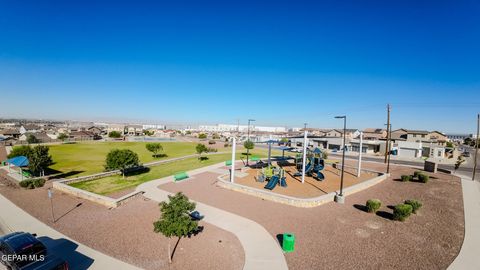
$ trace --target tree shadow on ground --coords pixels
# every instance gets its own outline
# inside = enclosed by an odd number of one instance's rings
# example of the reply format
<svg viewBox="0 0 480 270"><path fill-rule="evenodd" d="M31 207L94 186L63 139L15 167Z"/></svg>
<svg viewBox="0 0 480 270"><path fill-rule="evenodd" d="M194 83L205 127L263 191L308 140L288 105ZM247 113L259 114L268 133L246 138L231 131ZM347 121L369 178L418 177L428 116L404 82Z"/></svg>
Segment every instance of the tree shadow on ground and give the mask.
<svg viewBox="0 0 480 270"><path fill-rule="evenodd" d="M205 161L209 159L209 157L201 156L203 157L199 157L200 162L201 161Z"/></svg>
<svg viewBox="0 0 480 270"><path fill-rule="evenodd" d="M129 171L125 171L125 176L133 176L142 174L147 173L151 170L150 169L149 167L140 167L142 168L138 168L134 170Z"/></svg>
<svg viewBox="0 0 480 270"><path fill-rule="evenodd" d="M168 157L168 155L166 154L158 154L156 155L152 155L153 158L161 158Z"/></svg>
<svg viewBox="0 0 480 270"><path fill-rule="evenodd" d="M383 211L377 211L376 214L378 216L389 220L393 220L393 214L389 212Z"/></svg>
<svg viewBox="0 0 480 270"><path fill-rule="evenodd" d="M388 208L392 210L396 209L395 208L395 206L393 205L387 205L387 209Z"/></svg>
<svg viewBox="0 0 480 270"><path fill-rule="evenodd" d="M76 170L72 171L63 173L59 172L59 174L56 174L49 177L51 179L57 179L66 178L85 172L83 171L77 171ZM49 173L48 175L50 175Z"/></svg>
<svg viewBox="0 0 480 270"><path fill-rule="evenodd" d="M368 212L367 207L365 205L355 204L354 203L353 207L359 210L364 212Z"/></svg>

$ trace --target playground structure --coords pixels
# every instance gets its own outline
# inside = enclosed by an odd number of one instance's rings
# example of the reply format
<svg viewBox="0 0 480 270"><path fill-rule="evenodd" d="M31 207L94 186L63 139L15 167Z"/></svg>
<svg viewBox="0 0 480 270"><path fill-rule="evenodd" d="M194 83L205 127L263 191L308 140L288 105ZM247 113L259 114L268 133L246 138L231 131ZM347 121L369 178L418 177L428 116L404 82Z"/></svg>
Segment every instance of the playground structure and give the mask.
<svg viewBox="0 0 480 270"><path fill-rule="evenodd" d="M287 187L286 179L285 175L285 171L281 168L273 166L268 166L258 171L258 174L256 178L258 182L263 182L268 181L268 182L264 187L265 189L272 190L279 184L282 187Z"/></svg>
<svg viewBox="0 0 480 270"><path fill-rule="evenodd" d="M325 167L325 163L323 157L323 152L319 148L315 148L315 149L311 151L307 148L307 155L306 155L308 163L305 167L305 174L312 177L317 180L321 181L325 180L325 175L321 172ZM301 155L297 154L295 158L295 162L298 172L293 175L295 176L302 176L303 159Z"/></svg>

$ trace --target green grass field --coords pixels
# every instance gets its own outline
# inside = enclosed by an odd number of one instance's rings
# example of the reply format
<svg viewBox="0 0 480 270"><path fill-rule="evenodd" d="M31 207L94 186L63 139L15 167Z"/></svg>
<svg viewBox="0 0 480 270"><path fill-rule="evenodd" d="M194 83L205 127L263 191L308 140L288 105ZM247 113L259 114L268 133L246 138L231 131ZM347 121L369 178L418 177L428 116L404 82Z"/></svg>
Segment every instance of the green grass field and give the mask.
<svg viewBox="0 0 480 270"><path fill-rule="evenodd" d="M71 186L102 195L106 195L126 189L135 187L145 182L169 176L182 171L187 171L211 165L231 159L231 154L219 154L217 155L210 155L208 160L201 161L197 158L190 158L183 160L174 162L151 167L149 172L125 177L125 179L120 175L111 176L94 180L74 183L71 184ZM266 152L263 148L258 150L253 150L252 154L259 157L266 157ZM238 160L240 159L241 153L236 154Z"/></svg>
<svg viewBox="0 0 480 270"><path fill-rule="evenodd" d="M145 147L146 142L81 142L83 143L51 145L50 150L54 163L50 168L61 173L66 174L67 178L75 177L97 173L104 171L104 165L106 156L109 151L116 148L123 149L129 149L137 153L141 162L144 163L148 162L193 154L195 153L195 143L181 142L161 142L164 149L163 153L167 154L167 157L153 158L151 152L148 152Z"/></svg>

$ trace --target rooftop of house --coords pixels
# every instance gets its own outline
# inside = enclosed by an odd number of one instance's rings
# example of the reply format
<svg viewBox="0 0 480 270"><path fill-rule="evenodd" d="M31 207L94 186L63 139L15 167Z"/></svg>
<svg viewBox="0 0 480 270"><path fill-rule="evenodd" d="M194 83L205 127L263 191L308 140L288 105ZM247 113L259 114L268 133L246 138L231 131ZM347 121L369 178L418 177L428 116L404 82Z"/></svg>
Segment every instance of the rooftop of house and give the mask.
<svg viewBox="0 0 480 270"><path fill-rule="evenodd" d="M366 133L381 133L386 132L386 129L378 128L365 128L363 132Z"/></svg>

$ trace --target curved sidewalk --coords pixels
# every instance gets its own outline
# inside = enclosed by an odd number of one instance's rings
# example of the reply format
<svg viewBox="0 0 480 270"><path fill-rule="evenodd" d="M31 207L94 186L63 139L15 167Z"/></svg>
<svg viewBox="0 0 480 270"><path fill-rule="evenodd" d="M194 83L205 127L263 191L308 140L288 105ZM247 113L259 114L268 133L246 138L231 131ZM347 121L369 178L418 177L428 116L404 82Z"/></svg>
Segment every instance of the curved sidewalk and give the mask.
<svg viewBox="0 0 480 270"><path fill-rule="evenodd" d="M245 254L245 262L243 270L262 270L267 269L284 270L288 268L283 252L275 239L267 232L263 226L251 220L229 212L198 202L197 202L197 210L205 216L203 220L220 228L230 232L237 236L243 247ZM159 189L158 186L173 181L173 177L169 176L158 180L150 181L138 186L136 190L145 192L143 195L148 198L159 202L167 200L170 193L166 191ZM189 176L214 168L216 165L189 172Z"/></svg>
<svg viewBox="0 0 480 270"><path fill-rule="evenodd" d="M38 235L39 240L43 242L49 250L54 252L55 254L64 259L69 263L69 269L77 270L92 269L117 269L134 270L141 269L136 267L104 254L77 242L76 242L38 220L11 202L0 194L0 226L5 233L16 231L22 231L34 233Z"/></svg>
<svg viewBox="0 0 480 270"><path fill-rule="evenodd" d="M465 232L464 241L462 246L460 252L448 269L451 270L469 270L480 269L480 260L478 255L480 248L480 185L479 181L473 181L469 178L465 176L456 174L456 176L461 177L462 185L464 206L465 226Z"/></svg>

